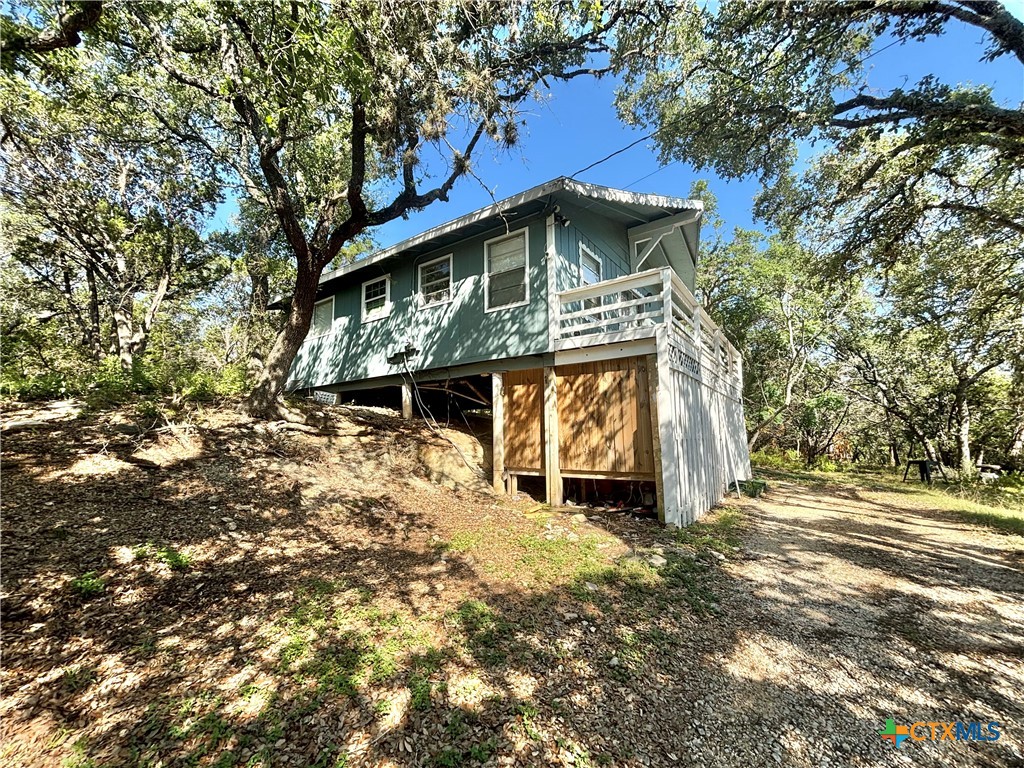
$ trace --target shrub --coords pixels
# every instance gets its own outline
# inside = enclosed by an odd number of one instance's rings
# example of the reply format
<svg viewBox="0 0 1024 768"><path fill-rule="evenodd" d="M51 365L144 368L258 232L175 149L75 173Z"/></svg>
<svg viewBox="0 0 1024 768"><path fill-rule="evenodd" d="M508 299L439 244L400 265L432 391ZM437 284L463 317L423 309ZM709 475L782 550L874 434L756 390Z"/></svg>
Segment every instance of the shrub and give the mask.
<svg viewBox="0 0 1024 768"><path fill-rule="evenodd" d="M800 470L806 468L800 453L794 450L781 451L770 449L762 449L751 454L750 459L753 465L770 469L791 470Z"/></svg>

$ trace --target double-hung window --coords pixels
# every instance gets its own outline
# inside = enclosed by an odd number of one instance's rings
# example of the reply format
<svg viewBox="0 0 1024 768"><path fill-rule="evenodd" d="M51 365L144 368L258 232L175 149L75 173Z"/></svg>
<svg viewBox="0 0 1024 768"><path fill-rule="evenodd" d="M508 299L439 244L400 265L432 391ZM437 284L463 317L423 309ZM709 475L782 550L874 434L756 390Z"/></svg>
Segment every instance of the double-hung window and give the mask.
<svg viewBox="0 0 1024 768"><path fill-rule="evenodd" d="M452 254L436 259L420 264L418 269L420 300L423 307L447 303L452 299Z"/></svg>
<svg viewBox="0 0 1024 768"><path fill-rule="evenodd" d="M390 291L390 274L362 283L362 307L361 318L363 323L383 318L389 315L391 310Z"/></svg>
<svg viewBox="0 0 1024 768"><path fill-rule="evenodd" d="M330 332L333 324L334 306L334 298L332 297L315 303L312 319L308 336L313 337L321 336Z"/></svg>
<svg viewBox="0 0 1024 768"><path fill-rule="evenodd" d="M528 257L527 252L527 229L488 241L485 245L485 286L486 302L485 307L487 311L526 304L529 300L527 278Z"/></svg>

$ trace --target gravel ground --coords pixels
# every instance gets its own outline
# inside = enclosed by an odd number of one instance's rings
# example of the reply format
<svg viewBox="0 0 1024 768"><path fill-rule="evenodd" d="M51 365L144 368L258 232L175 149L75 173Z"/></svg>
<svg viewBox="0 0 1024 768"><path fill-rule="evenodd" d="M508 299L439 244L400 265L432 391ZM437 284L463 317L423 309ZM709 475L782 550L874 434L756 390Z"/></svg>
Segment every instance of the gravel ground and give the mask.
<svg viewBox="0 0 1024 768"><path fill-rule="evenodd" d="M914 508L914 499L846 487L820 491L787 483L774 483L770 495L747 508L755 523L745 536L746 559L728 564L722 621L705 650L689 647L699 661L688 673L700 681L692 689L699 697L680 727L692 750L686 761L705 765L1022 765L1022 728L1024 724L1024 577L1021 539L967 525L931 510ZM899 724L959 721L1001 722L1003 735L997 742L906 741L899 750L876 735L890 716Z"/></svg>
<svg viewBox="0 0 1024 768"><path fill-rule="evenodd" d="M444 446L424 431L374 411L336 413L333 437L278 433L225 412L198 414L186 430L146 433L122 413L79 415L74 410L3 440L3 697L0 701L0 764L15 766L467 766L758 766L1021 765L1024 718L1024 543L927 508L919 495L841 486L819 489L779 481L761 501L745 499L681 534L609 509L545 511L532 502L438 487L418 460L423 442ZM1004 735L996 742L907 741L898 749L878 737L888 717L900 723L998 720ZM103 584L86 596L87 573Z"/></svg>

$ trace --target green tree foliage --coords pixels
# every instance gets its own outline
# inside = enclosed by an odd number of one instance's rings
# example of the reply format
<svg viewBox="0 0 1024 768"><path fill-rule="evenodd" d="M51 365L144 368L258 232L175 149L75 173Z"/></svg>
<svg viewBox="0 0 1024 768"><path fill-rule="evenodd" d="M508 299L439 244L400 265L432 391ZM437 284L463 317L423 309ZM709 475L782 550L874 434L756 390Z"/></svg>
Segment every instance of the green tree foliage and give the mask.
<svg viewBox="0 0 1024 768"><path fill-rule="evenodd" d="M516 143L523 104L544 82L592 73L586 57L608 47L611 30L630 13L620 5L507 3L442 0L420 3L363 1L344 4L270 3L248 4L133 4L122 7L114 42L127 67L155 72L163 98L151 107L179 140L205 148L216 161L229 165L250 197L275 215L296 267L288 315L252 392L250 407L254 413L274 412L292 360L310 325L318 278L326 266L367 230L446 198L456 180L471 171L471 159L485 137L507 147ZM103 16L110 31L115 21L110 12Z"/></svg>
<svg viewBox="0 0 1024 768"><path fill-rule="evenodd" d="M1024 65L1024 24L998 2L883 0L879 2L749 2L733 0L718 4L683 3L676 7L665 25L651 25L644 58L635 60L618 99L623 119L652 128L664 161L683 160L730 177L758 174L765 190L758 203L761 213L784 225L798 224L806 215L820 224L843 261L892 264L917 232L952 220L988 238L1024 234L1021 166L1024 159L1024 111L997 103L988 87L945 83L932 76L886 92L868 87L868 61L883 47L913 44L940 37L951 24L968 24L987 35L983 62L1009 56ZM833 150L805 173L793 173L799 149L808 145Z"/></svg>
<svg viewBox="0 0 1024 768"><path fill-rule="evenodd" d="M830 253L816 253L787 237L737 230L726 236L713 196L702 182L690 191L705 201L709 230L703 242L698 279L699 297L745 355L744 397L750 450L766 444L785 449L799 449L810 464L826 453L871 460L902 457L909 451L962 469L969 476L979 458L1015 463L1021 453L1020 377L1024 366L1024 266L1014 237L989 240L972 236L970 230L949 228L918 233L895 267L836 280L825 270Z"/></svg>
<svg viewBox="0 0 1024 768"><path fill-rule="evenodd" d="M168 144L159 124L145 113L126 116L108 106L119 95L118 85L103 74L103 59L90 49L55 52L37 67L23 61L19 71L3 75L2 113L5 183L0 195L4 208L6 270L18 270L37 287L35 320L45 316L52 326L63 325L64 336L75 337L80 348L72 360L85 355L97 364L111 354L124 372L130 372L144 352L165 303L194 295L218 277L203 231L219 197L218 173L184 147ZM9 311L19 307L16 298L5 307ZM43 335L56 341L52 332Z"/></svg>
<svg viewBox="0 0 1024 768"><path fill-rule="evenodd" d="M689 194L704 200L707 223L701 249L697 280L698 295L714 319L721 325L744 355L744 393L748 427L748 448L755 451L763 437L792 416L797 392L822 349L824 334L838 322L845 311L847 294L844 286L825 287L816 279L814 255L794 239L780 235L769 237L754 231L736 229L728 236L717 212L717 201L704 182L696 183Z"/></svg>

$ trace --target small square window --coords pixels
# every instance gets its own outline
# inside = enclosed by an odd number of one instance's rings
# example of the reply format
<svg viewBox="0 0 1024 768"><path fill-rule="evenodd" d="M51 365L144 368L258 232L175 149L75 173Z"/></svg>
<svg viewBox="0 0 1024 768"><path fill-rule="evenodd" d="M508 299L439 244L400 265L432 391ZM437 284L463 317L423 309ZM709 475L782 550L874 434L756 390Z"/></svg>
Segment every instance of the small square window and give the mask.
<svg viewBox="0 0 1024 768"><path fill-rule="evenodd" d="M330 332L333 324L334 306L334 300L332 296L331 298L315 303L310 329L308 335L311 337L321 336Z"/></svg>
<svg viewBox="0 0 1024 768"><path fill-rule="evenodd" d="M452 254L419 265L419 288L422 306L427 306L446 303L452 299Z"/></svg>
<svg viewBox="0 0 1024 768"><path fill-rule="evenodd" d="M391 310L390 293L390 274L362 284L362 322L368 322L388 316Z"/></svg>
<svg viewBox="0 0 1024 768"><path fill-rule="evenodd" d="M528 302L527 269L528 265L527 252L526 230L522 230L512 235L488 242L485 247L486 275L486 310L490 310L524 304Z"/></svg>

